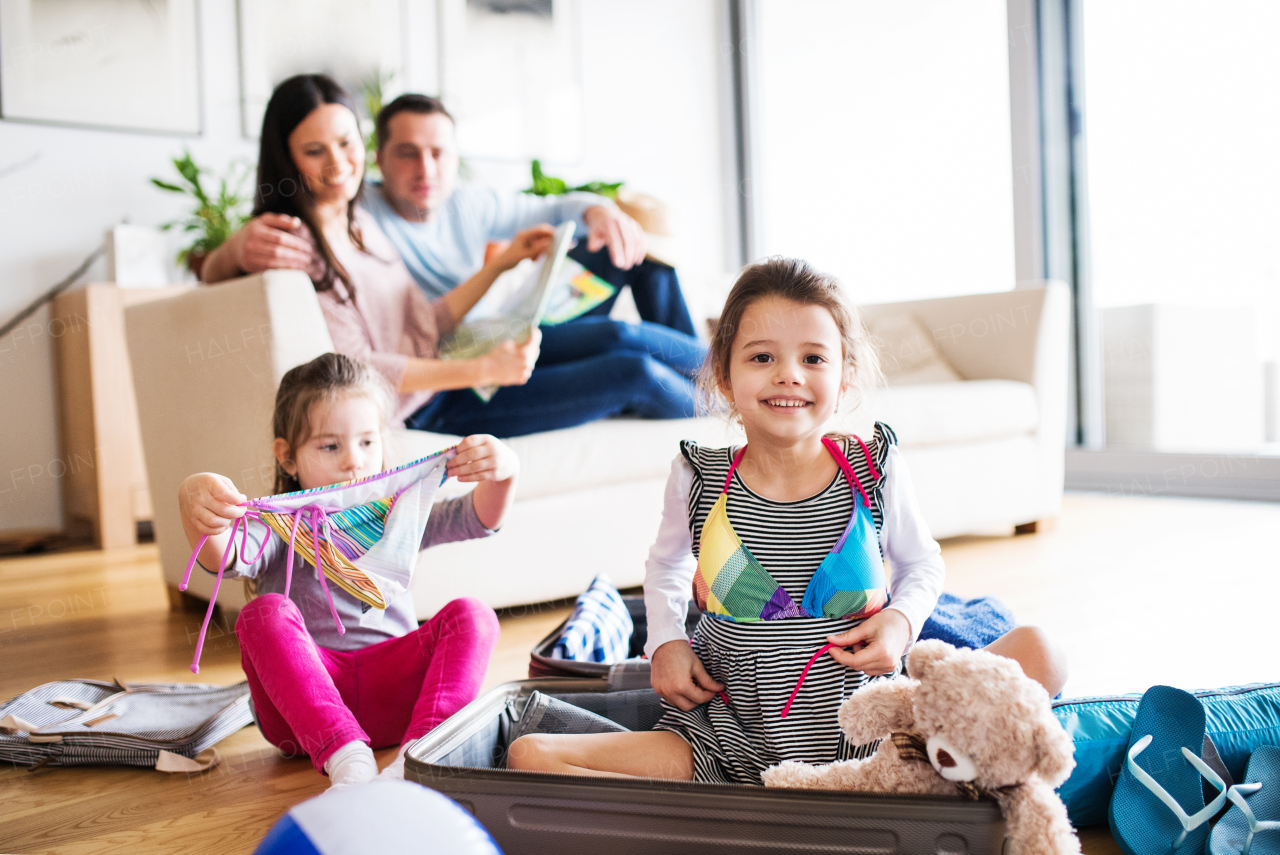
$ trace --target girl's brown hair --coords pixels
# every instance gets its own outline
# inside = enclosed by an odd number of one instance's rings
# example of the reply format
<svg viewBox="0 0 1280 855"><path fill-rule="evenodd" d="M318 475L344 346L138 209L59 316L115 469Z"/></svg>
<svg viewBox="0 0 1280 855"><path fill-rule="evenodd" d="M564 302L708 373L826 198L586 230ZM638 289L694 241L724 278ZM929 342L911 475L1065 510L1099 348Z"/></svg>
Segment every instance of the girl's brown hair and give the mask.
<svg viewBox="0 0 1280 855"><path fill-rule="evenodd" d="M310 419L313 404L322 401L330 401L339 396L366 396L377 404L385 425L391 410L392 394L383 378L364 363L340 354L327 353L307 363L289 370L282 379L277 393L273 419L273 437L284 439L292 452L309 439L313 429ZM275 493L291 492L301 489L297 477L286 472L277 459L275 466Z"/></svg>
<svg viewBox="0 0 1280 855"><path fill-rule="evenodd" d="M801 259L772 257L750 265L742 271L730 292L711 340L708 354L697 381L704 405L709 412L724 410L726 402L719 388L728 378L733 344L747 308L758 300L769 297L777 297L800 304L821 306L830 313L840 334L845 382L860 392L878 386L882 379L877 348L871 342L857 309L848 301L838 280L829 275L816 271ZM736 408L728 404L729 414L737 420Z"/></svg>

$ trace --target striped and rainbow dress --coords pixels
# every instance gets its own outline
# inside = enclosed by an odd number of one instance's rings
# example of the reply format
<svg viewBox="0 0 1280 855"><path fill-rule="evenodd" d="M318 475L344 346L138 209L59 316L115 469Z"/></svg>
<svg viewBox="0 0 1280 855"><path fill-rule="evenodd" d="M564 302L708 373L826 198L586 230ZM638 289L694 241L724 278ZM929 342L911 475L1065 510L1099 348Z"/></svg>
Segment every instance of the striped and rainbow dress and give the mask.
<svg viewBox="0 0 1280 855"><path fill-rule="evenodd" d="M847 745L837 721L840 703L870 678L823 655L814 660L784 719L782 714L802 672L830 634L846 631L885 605L873 592L854 616L813 616L801 605L814 603L811 586L815 573L836 547L867 550L867 563L881 561L877 539L884 520L881 508L885 461L895 437L889 427L878 424L865 450L854 438L837 442L861 491L841 472L818 494L796 502L776 502L753 493L736 471L730 476L737 449L707 449L686 441L680 447L693 472L687 508L694 552L701 560L695 580L695 599L705 611L690 642L711 676L726 686L727 704L721 697L686 712L664 702L664 716L655 728L675 732L692 745L696 781L760 785L760 773L785 759L820 764L869 755L877 747ZM733 591L715 598L718 579L705 584L704 527L724 512L744 551L783 590L770 600L786 604L786 617L768 602L761 610L775 612L758 620L727 619L722 601L737 599ZM860 512L871 517L862 534L872 543L841 543ZM736 567L742 562L736 555L723 565ZM763 603L769 591L754 594Z"/></svg>

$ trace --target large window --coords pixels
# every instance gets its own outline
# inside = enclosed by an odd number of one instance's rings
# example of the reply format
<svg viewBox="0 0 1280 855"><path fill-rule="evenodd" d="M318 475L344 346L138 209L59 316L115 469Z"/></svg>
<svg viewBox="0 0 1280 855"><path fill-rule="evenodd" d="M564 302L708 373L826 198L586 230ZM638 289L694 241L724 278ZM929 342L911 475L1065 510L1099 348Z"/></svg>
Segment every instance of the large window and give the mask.
<svg viewBox="0 0 1280 855"><path fill-rule="evenodd" d="M757 172L760 196L759 253L799 256L841 277L859 302L877 302L1010 289L1015 281L1006 0L926 0L905 4L842 0L760 0L757 7L755 131L759 146Z"/></svg>
<svg viewBox="0 0 1280 855"><path fill-rule="evenodd" d="M1095 0L1082 6L1091 255L1094 299L1101 324L1107 448L1205 452L1263 451L1275 436L1275 326L1280 310L1280 49L1280 4L1272 0Z"/></svg>

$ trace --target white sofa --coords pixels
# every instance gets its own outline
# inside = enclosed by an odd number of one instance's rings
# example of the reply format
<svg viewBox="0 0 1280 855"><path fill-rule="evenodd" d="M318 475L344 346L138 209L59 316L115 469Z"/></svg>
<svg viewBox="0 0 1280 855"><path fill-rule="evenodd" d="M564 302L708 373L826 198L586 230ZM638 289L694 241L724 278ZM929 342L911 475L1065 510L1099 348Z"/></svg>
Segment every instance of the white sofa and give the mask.
<svg viewBox="0 0 1280 855"><path fill-rule="evenodd" d="M882 389L868 409L896 428L926 516L939 537L1022 524L1056 515L1061 500L1066 349L1066 303L1063 289L1056 287L867 308L868 313L909 310L934 330L941 350L969 382ZM128 309L126 324L158 541L166 584L175 592L189 555L174 500L181 479L197 471L227 474L251 498L272 492L271 412L277 383L285 371L332 348L310 281L299 272L273 271ZM420 619L459 595L477 596L496 608L575 596L602 570L622 587L641 584L646 551L658 524L666 475L680 439L723 444L735 434L717 418L664 421L616 419L509 440L523 463L518 499L504 531L492 538L437 547L422 556L412 586ZM389 440L395 462L405 462L451 444L456 438L397 429ZM982 335L976 321L1000 313L1018 313L1019 323ZM226 585L218 598L225 609L238 610L244 603L241 585ZM208 599L213 577L194 573L189 593Z"/></svg>

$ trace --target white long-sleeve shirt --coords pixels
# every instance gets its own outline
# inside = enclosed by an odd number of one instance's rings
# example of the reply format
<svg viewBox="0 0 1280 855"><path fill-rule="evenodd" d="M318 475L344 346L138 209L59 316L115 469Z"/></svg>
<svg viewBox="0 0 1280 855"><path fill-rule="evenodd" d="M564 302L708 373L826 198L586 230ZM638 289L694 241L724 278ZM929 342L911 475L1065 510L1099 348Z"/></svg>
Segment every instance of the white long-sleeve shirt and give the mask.
<svg viewBox="0 0 1280 855"><path fill-rule="evenodd" d="M889 581L890 604L886 608L898 610L908 619L913 642L940 596L945 570L939 547L918 510L908 469L896 445L890 445L885 463L881 506L883 521L879 535L880 551L892 566ZM644 654L649 655L667 641L687 639L684 624L698 560L693 553L687 506L694 472L682 454L676 454L665 490L663 517L647 561L644 589L648 628Z"/></svg>

